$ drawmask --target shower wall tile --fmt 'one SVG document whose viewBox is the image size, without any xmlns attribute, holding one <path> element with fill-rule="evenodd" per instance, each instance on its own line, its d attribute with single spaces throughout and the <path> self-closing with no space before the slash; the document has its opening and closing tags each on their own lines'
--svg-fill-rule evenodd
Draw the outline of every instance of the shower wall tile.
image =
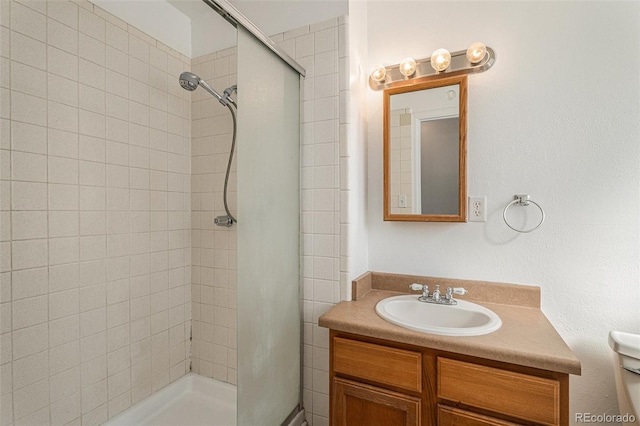
<svg viewBox="0 0 640 426">
<path fill-rule="evenodd" d="M 46 2 L 47 10 L 47 17 L 55 20 L 75 29 L 78 29 L 78 6 L 70 1 L 55 1 L 55 2 Z"/>
<path fill-rule="evenodd" d="M 49 73 L 59 75 L 74 81 L 78 81 L 78 68 L 79 60 L 77 56 L 63 51 L 48 44 L 46 51 L 46 68 Z"/>
<path fill-rule="evenodd" d="M 43 71 L 36 68 L 13 61 L 10 68 L 9 66 L 4 67 L 3 75 L 7 78 L 10 76 L 10 83 L 3 86 L 8 87 L 16 91 L 40 97 L 46 97 L 47 82 L 46 79 L 46 72 Z"/>
<path fill-rule="evenodd" d="M 129 47 L 129 40 L 127 31 L 116 25 L 110 22 L 106 22 L 105 40 L 107 47 L 107 55 L 109 55 L 109 48 L 113 48 L 125 53 L 128 53 Z"/>
<path fill-rule="evenodd" d="M 105 80 L 106 70 L 104 67 L 94 63 L 82 58 L 78 58 L 79 67 L 78 70 L 79 80 L 84 84 L 89 85 L 98 89 L 104 90 L 105 86 Z"/>
<path fill-rule="evenodd" d="M 71 80 L 51 73 L 48 76 L 48 100 L 58 102 L 69 106 L 78 107 L 78 93 L 79 91 L 78 84 L 75 80 Z"/>
<path fill-rule="evenodd" d="M 54 20 L 49 19 L 47 23 L 47 43 L 51 46 L 67 52 L 71 54 L 78 54 L 78 45 L 79 33 L 73 28 L 69 27 Z"/>
<path fill-rule="evenodd" d="M 85 9 L 79 9 L 79 31 L 84 34 L 91 36 L 93 38 L 103 42 L 105 41 L 105 20 L 101 17 L 92 12 Z"/>
<path fill-rule="evenodd" d="M 189 196 L 190 192 L 190 94 L 168 84 L 176 78 L 170 71 L 189 69 L 190 59 L 168 52 L 160 43 L 90 3 L 67 1 L 16 2 L 1 1 L 2 14 L 2 80 L 0 207 L 2 258 L 0 265 L 0 424 L 99 424 L 190 370 L 191 273 Z"/>
</svg>

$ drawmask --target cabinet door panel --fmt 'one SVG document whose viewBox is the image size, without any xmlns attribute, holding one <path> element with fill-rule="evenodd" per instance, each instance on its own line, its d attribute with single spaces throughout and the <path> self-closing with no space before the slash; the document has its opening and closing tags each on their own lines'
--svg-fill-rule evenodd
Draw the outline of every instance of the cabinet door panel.
<svg viewBox="0 0 640 426">
<path fill-rule="evenodd" d="M 339 378 L 334 378 L 333 385 L 333 399 L 332 426 L 421 426 L 421 402 L 418 398 Z"/>
</svg>

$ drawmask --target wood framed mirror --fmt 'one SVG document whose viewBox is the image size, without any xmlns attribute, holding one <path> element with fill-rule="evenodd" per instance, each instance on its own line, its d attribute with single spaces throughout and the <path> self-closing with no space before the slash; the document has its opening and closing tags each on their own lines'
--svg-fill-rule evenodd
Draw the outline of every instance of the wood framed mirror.
<svg viewBox="0 0 640 426">
<path fill-rule="evenodd" d="M 466 127 L 467 105 L 467 76 L 457 76 L 386 89 L 383 96 L 384 117 L 384 221 L 466 222 Z"/>
</svg>

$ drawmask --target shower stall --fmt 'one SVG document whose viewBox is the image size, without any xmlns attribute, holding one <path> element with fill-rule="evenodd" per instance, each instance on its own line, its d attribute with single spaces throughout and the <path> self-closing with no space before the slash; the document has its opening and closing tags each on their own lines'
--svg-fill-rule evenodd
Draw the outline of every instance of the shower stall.
<svg viewBox="0 0 640 426">
<path fill-rule="evenodd" d="M 260 425 L 303 425 L 301 357 L 300 234 L 300 76 L 305 72 L 226 0 L 204 0 L 208 13 L 221 16 L 237 30 L 237 45 L 196 58 L 186 57 L 107 10 L 107 3 L 49 1 L 29 3 L 2 1 L 3 31 L 2 58 L 3 89 L 2 118 L 2 316 L 0 322 L 3 388 L 0 424 L 189 424 Z"/>
</svg>

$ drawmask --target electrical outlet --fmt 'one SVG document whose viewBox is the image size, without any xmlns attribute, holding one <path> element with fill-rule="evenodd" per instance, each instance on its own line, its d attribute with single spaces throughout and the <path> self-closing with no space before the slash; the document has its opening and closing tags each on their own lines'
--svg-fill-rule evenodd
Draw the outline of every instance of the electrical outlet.
<svg viewBox="0 0 640 426">
<path fill-rule="evenodd" d="M 399 195 L 399 207 L 402 208 L 406 208 L 407 206 L 407 196 L 405 195 Z"/>
<path fill-rule="evenodd" d="M 469 196 L 468 201 L 468 221 L 473 222 L 486 222 L 486 215 L 487 201 L 486 196 Z"/>
</svg>

